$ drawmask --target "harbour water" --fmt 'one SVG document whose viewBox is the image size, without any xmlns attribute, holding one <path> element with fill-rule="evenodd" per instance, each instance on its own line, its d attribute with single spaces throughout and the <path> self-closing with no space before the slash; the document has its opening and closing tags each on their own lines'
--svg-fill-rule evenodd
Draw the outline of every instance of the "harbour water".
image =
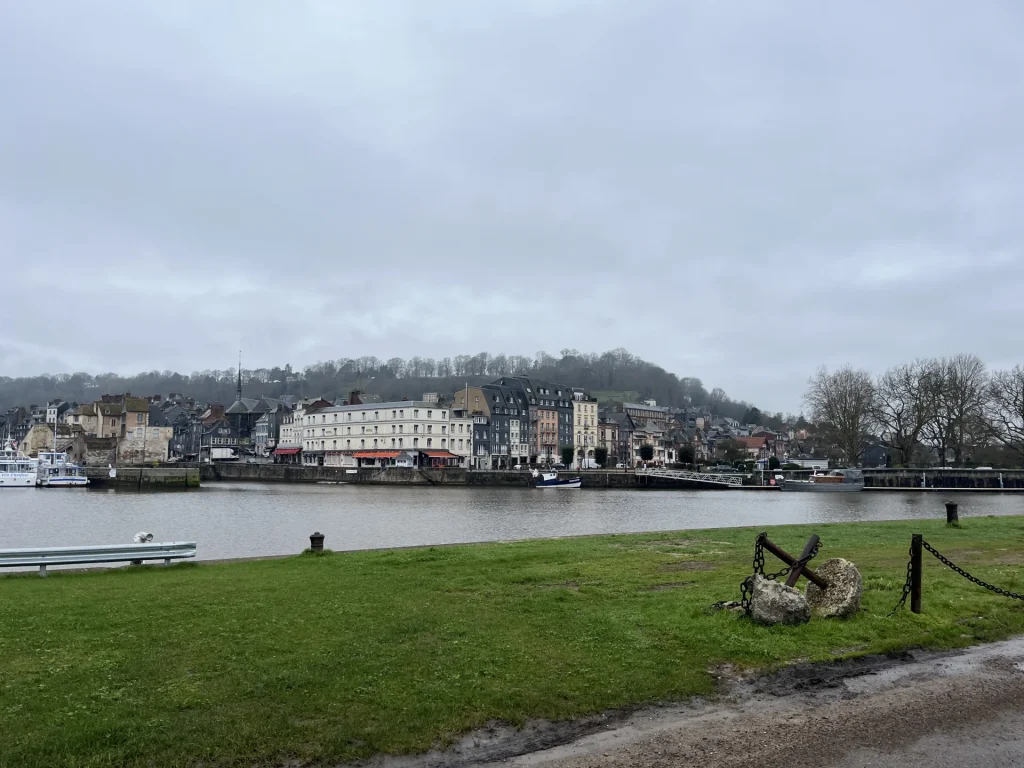
<svg viewBox="0 0 1024 768">
<path fill-rule="evenodd" d="M 944 519 L 944 495 L 931 492 L 867 492 L 852 494 L 790 494 L 750 491 L 570 491 L 509 488 L 374 487 L 366 486 L 234 483 L 215 483 L 190 491 L 137 493 L 78 489 L 6 489 L 0 492 L 0 548 L 130 543 L 136 531 L 150 531 L 158 541 L 196 540 L 199 559 L 251 557 L 297 553 L 309 545 L 308 535 L 318 530 L 326 535 L 325 546 L 337 550 L 503 540 L 608 533 L 823 522 L 927 518 Z M 1024 494 L 960 493 L 951 496 L 960 504 L 960 517 L 1024 514 Z"/>
</svg>

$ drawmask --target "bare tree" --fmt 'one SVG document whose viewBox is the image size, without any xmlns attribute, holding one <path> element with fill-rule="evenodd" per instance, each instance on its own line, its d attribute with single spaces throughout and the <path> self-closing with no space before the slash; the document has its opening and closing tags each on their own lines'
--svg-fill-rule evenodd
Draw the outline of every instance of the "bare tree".
<svg viewBox="0 0 1024 768">
<path fill-rule="evenodd" d="M 924 429 L 931 418 L 931 405 L 933 401 L 929 387 L 929 376 L 934 362 L 923 360 L 890 367 L 879 379 L 876 386 L 876 407 L 875 418 L 882 430 L 883 445 L 899 454 L 897 463 L 904 465 L 910 464 Z"/>
<path fill-rule="evenodd" d="M 985 408 L 988 391 L 988 375 L 983 362 L 977 356 L 963 354 L 950 358 L 945 358 L 932 362 L 927 377 L 931 416 L 925 427 L 924 433 L 936 449 L 940 463 L 945 464 L 951 451 L 955 465 L 961 465 L 972 447 L 986 438 Z"/>
<path fill-rule="evenodd" d="M 823 366 L 810 381 L 805 400 L 813 420 L 821 425 L 829 439 L 841 449 L 850 465 L 857 466 L 864 451 L 866 441 L 870 436 L 877 408 L 875 387 L 870 374 L 862 370 L 856 370 L 849 366 L 845 366 L 831 373 Z"/>
<path fill-rule="evenodd" d="M 988 421 L 992 424 L 995 438 L 1001 443 L 1024 459 L 1024 367 L 1017 365 L 1013 369 L 995 372 L 990 379 L 987 408 Z"/>
</svg>

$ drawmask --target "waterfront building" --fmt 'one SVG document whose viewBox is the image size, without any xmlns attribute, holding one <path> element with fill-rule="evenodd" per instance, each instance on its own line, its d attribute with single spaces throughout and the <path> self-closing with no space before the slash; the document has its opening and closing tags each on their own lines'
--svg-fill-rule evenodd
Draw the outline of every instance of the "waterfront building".
<svg viewBox="0 0 1024 768">
<path fill-rule="evenodd" d="M 662 466 L 675 461 L 675 449 L 668 440 L 666 430 L 656 422 L 650 421 L 638 423 L 634 421 L 631 438 L 632 442 L 632 455 L 635 466 L 643 463 L 641 456 L 641 447 L 646 444 L 653 448 L 653 458 L 648 464 Z"/>
<path fill-rule="evenodd" d="M 416 460 L 420 462 L 429 459 L 431 465 L 459 458 L 450 451 L 450 412 L 447 406 L 427 402 L 406 400 L 393 402 L 348 404 L 304 409 L 299 423 L 303 465 L 348 467 L 357 466 L 394 466 L 401 453 L 408 450 L 419 451 Z"/>
<path fill-rule="evenodd" d="M 647 400 L 641 403 L 623 403 L 617 407 L 618 411 L 629 415 L 636 424 L 651 422 L 663 430 L 667 430 L 669 417 L 669 409 L 665 407 L 658 407 L 655 400 Z"/>
<path fill-rule="evenodd" d="M 473 416 L 462 409 L 453 406 L 451 410 L 449 431 L 450 433 L 448 450 L 459 457 L 459 466 L 468 467 L 472 466 L 474 440 L 473 442 L 474 421 Z"/>
<path fill-rule="evenodd" d="M 519 451 L 529 462 L 543 464 L 560 461 L 560 447 L 573 445 L 574 409 L 571 390 L 567 387 L 542 380 L 521 376 L 507 376 L 495 381 L 496 385 L 509 388 L 518 393 L 520 403 L 526 404 L 528 427 L 524 448 Z M 524 436 L 521 429 L 520 440 Z"/>
<path fill-rule="evenodd" d="M 619 425 L 616 421 L 610 418 L 606 415 L 599 417 L 598 426 L 598 446 L 604 448 L 607 452 L 607 465 L 613 467 L 620 463 Z"/>
<path fill-rule="evenodd" d="M 258 456 L 270 456 L 276 448 L 280 438 L 282 423 L 286 415 L 291 413 L 291 407 L 280 401 L 270 403 L 270 398 L 263 398 L 263 402 L 267 402 L 271 406 L 257 419 L 252 436 L 254 453 Z"/>
<path fill-rule="evenodd" d="M 588 395 L 581 389 L 573 389 L 573 417 L 575 433 L 574 447 L 577 466 L 589 466 L 595 461 L 595 449 L 598 444 L 598 406 L 597 399 Z"/>
<path fill-rule="evenodd" d="M 491 434 L 490 423 L 491 415 L 487 396 L 480 386 L 468 386 L 454 392 L 452 412 L 459 413 L 464 425 L 468 422 L 472 429 L 471 461 L 468 468 L 482 470 L 491 468 Z"/>
</svg>

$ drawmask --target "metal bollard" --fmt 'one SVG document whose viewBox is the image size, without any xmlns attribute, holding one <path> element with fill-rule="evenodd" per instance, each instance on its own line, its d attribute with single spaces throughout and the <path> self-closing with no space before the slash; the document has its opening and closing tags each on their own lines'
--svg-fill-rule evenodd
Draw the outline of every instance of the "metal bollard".
<svg viewBox="0 0 1024 768">
<path fill-rule="evenodd" d="M 958 524 L 958 504 L 954 502 L 948 501 L 945 504 L 947 520 L 947 525 L 953 525 Z"/>
<path fill-rule="evenodd" d="M 318 531 L 309 537 L 310 539 L 310 549 L 315 552 L 324 550 L 324 535 Z"/>
</svg>

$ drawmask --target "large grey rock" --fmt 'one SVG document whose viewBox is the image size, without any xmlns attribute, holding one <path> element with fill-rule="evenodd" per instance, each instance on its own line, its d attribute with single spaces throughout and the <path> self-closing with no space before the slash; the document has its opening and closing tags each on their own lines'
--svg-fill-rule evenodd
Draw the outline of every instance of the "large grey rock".
<svg viewBox="0 0 1024 768">
<path fill-rule="evenodd" d="M 784 624 L 793 625 L 805 623 L 810 619 L 811 613 L 806 599 L 800 592 L 779 582 L 766 579 L 756 574 L 752 587 L 751 606 L 751 619 L 762 624 Z"/>
<path fill-rule="evenodd" d="M 814 570 L 828 585 L 828 589 L 824 591 L 809 581 L 805 591 L 806 600 L 815 616 L 844 618 L 852 615 L 859 611 L 863 588 L 861 574 L 851 561 L 840 558 L 834 558 L 825 561 Z"/>
</svg>

